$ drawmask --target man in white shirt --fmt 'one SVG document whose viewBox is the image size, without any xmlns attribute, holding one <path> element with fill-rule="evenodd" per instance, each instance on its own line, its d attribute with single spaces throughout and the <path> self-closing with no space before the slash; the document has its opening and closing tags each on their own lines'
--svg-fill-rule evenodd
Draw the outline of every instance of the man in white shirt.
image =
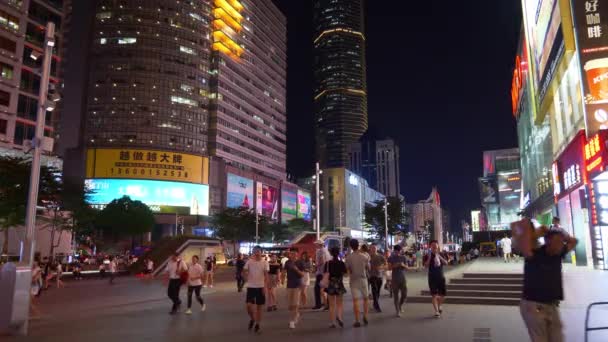
<svg viewBox="0 0 608 342">
<path fill-rule="evenodd" d="M 173 304 L 170 313 L 172 315 L 177 313 L 180 305 L 181 305 L 181 301 L 179 297 L 179 293 L 182 283 L 181 276 L 180 278 L 181 273 L 187 270 L 185 265 L 183 261 L 179 258 L 179 253 L 174 253 L 167 265 L 166 271 L 165 272 L 169 280 L 168 285 L 168 289 L 167 293 Z"/>
<path fill-rule="evenodd" d="M 117 272 L 117 265 L 116 260 L 113 256 L 112 258 L 111 256 L 108 268 L 110 277 L 109 284 L 112 285 L 114 284 L 114 280 Z"/>
<path fill-rule="evenodd" d="M 314 243 L 317 248 L 315 256 L 316 273 L 314 274 L 316 275 L 314 291 L 315 299 L 315 306 L 312 310 L 328 310 L 328 306 L 325 292 L 321 290 L 320 283 L 323 278 L 324 268 L 325 263 L 331 260 L 331 256 L 329 252 L 325 246 L 323 240 L 318 240 Z M 323 304 L 323 303 L 325 303 L 325 308 Z"/>
<path fill-rule="evenodd" d="M 503 255 L 505 263 L 507 263 L 511 261 L 512 257 L 512 240 L 506 235 L 500 240 L 503 252 Z"/>
<path fill-rule="evenodd" d="M 251 332 L 252 328 L 256 333 L 260 333 L 260 325 L 262 316 L 262 312 L 266 302 L 265 289 L 267 288 L 268 280 L 269 265 L 268 262 L 262 259 L 262 252 L 260 247 L 256 246 L 254 249 L 254 256 L 247 261 L 243 269 L 247 284 L 247 290 L 246 299 L 247 309 L 250 319 L 248 328 Z"/>
</svg>

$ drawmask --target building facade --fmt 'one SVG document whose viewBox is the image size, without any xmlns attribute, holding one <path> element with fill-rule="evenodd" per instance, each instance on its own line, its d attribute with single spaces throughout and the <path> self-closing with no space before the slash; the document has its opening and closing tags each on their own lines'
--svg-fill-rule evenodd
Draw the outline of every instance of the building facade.
<svg viewBox="0 0 608 342">
<path fill-rule="evenodd" d="M 358 141 L 368 128 L 365 41 L 365 17 L 364 0 L 315 0 L 313 4 L 314 56 L 314 72 L 315 86 L 314 93 L 316 152 L 322 168 L 349 167 L 348 149 L 350 145 Z"/>
<path fill-rule="evenodd" d="M 351 145 L 349 149 L 349 163 L 352 170 L 367 180 L 371 187 L 377 190 L 386 196 L 393 197 L 398 197 L 401 195 L 400 186 L 400 154 L 399 147 L 393 139 L 388 138 L 383 140 L 374 140 L 362 139 L 361 141 Z"/>
<path fill-rule="evenodd" d="M 430 240 L 437 240 L 441 245 L 443 241 L 443 231 L 448 231 L 448 227 L 446 227 L 443 221 L 444 217 L 444 211 L 441 206 L 440 196 L 437 188 L 433 188 L 431 193 L 428 199 L 420 201 L 416 203 L 408 205 L 411 218 L 411 228 L 410 230 L 420 237 L 425 237 L 424 243 Z"/>
<path fill-rule="evenodd" d="M 62 82 L 62 70 L 61 61 L 64 48 L 63 36 L 64 30 L 64 17 L 65 9 L 69 7 L 69 1 L 57 0 L 8 0 L 0 2 L 0 152 L 13 154 L 24 150 L 24 143 L 31 141 L 35 133 L 35 126 L 39 105 L 38 101 L 40 84 L 40 70 L 42 66 L 42 58 L 46 24 L 50 22 L 54 22 L 56 32 L 50 76 L 50 93 L 55 92 L 60 93 Z M 60 107 L 46 113 L 45 136 L 56 138 L 57 130 L 57 123 L 60 117 Z"/>
</svg>

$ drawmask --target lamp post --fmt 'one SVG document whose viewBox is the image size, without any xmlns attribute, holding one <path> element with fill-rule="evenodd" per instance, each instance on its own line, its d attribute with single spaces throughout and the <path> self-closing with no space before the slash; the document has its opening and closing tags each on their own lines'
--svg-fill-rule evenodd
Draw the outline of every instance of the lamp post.
<svg viewBox="0 0 608 342">
<path fill-rule="evenodd" d="M 384 206 L 385 220 L 385 246 L 387 252 L 389 250 L 388 229 L 388 208 L 389 204 L 387 199 L 386 196 L 384 200 L 385 202 Z"/>
<path fill-rule="evenodd" d="M 320 184 L 320 177 L 322 173 L 322 170 L 320 170 L 320 166 L 318 162 L 316 164 L 315 173 L 315 177 L 316 203 L 315 210 L 316 218 L 315 222 L 317 239 L 318 241 L 320 238 L 320 227 L 321 223 L 320 218 L 320 201 L 321 197 Z"/>
<path fill-rule="evenodd" d="M 259 243 L 259 238 L 260 240 L 259 231 L 259 216 L 257 208 L 256 207 L 255 214 L 255 225 L 256 235 L 255 237 L 256 247 Z"/>
</svg>

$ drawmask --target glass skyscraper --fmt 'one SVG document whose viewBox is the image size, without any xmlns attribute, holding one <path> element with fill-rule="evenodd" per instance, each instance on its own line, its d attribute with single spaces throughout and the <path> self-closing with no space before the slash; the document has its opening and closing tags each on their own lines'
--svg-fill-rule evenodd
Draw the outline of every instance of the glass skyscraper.
<svg viewBox="0 0 608 342">
<path fill-rule="evenodd" d="M 368 128 L 365 44 L 365 21 L 364 0 L 314 0 L 314 67 L 315 87 L 314 91 L 316 144 L 317 157 L 323 167 L 348 167 L 349 163 L 348 151 L 351 144 L 356 143 Z"/>
</svg>

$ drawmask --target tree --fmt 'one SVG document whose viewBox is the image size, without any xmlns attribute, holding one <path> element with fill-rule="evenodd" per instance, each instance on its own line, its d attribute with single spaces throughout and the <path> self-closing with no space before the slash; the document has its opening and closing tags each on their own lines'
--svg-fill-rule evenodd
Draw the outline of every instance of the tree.
<svg viewBox="0 0 608 342">
<path fill-rule="evenodd" d="M 373 238 L 377 241 L 385 239 L 385 204 L 384 199 L 380 201 L 376 201 L 373 206 L 366 206 L 364 210 L 364 223 L 370 227 Z M 407 214 L 403 212 L 403 203 L 401 199 L 397 197 L 388 197 L 388 234 L 392 236 L 407 233 Z"/>
<path fill-rule="evenodd" d="M 22 158 L 6 157 L 0 156 L 0 228 L 4 235 L 4 239 L 1 252 L 3 254 L 8 254 L 9 229 L 16 226 L 24 224 L 25 219 L 27 196 L 27 189 L 29 170 L 28 164 L 26 160 Z"/>
<path fill-rule="evenodd" d="M 213 226 L 217 236 L 225 240 L 233 241 L 235 253 L 237 250 L 237 245 L 244 241 L 251 241 L 255 239 L 256 214 L 254 210 L 247 207 L 242 207 L 238 208 L 228 208 L 213 216 Z M 267 221 L 265 217 L 257 215 L 259 228 L 261 234 L 264 234 L 264 228 Z"/>
<path fill-rule="evenodd" d="M 96 226 L 102 231 L 104 235 L 111 238 L 116 242 L 119 238 L 128 237 L 132 237 L 132 245 L 134 245 L 134 237 L 151 231 L 155 223 L 154 214 L 147 205 L 140 201 L 133 201 L 129 196 L 125 196 L 119 199 L 116 199 L 109 203 L 99 214 L 96 221 Z"/>
<path fill-rule="evenodd" d="M 262 237 L 264 241 L 280 242 L 292 239 L 302 232 L 312 231 L 312 224 L 306 220 L 299 218 L 290 220 L 287 224 L 277 222 L 273 223 L 267 223 L 262 229 Z"/>
</svg>

